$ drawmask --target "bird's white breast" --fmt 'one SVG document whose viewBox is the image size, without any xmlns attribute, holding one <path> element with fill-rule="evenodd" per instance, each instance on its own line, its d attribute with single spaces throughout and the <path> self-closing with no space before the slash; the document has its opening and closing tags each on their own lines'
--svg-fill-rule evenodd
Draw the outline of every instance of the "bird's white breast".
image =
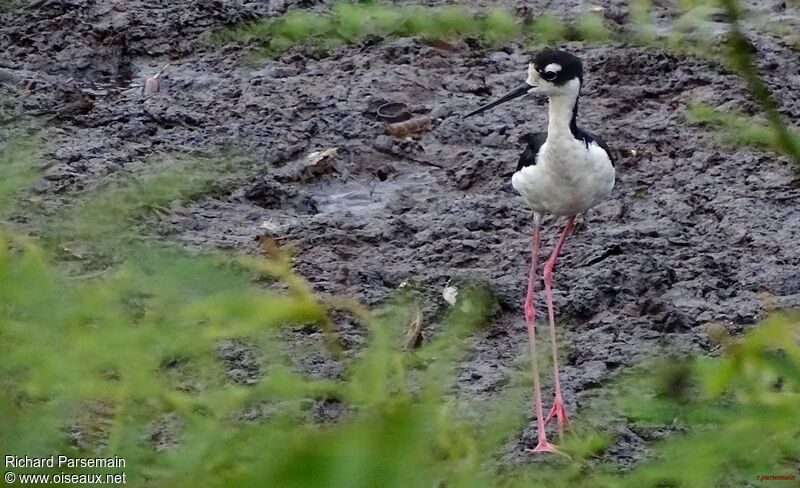
<svg viewBox="0 0 800 488">
<path fill-rule="evenodd" d="M 559 215 L 573 215 L 584 212 L 604 199 L 609 195 L 614 186 L 615 172 L 608 154 L 595 142 L 587 144 L 569 135 L 565 137 L 548 138 L 539 151 L 536 165 L 524 167 L 512 176 L 512 185 L 523 197 L 535 212 Z"/>
</svg>

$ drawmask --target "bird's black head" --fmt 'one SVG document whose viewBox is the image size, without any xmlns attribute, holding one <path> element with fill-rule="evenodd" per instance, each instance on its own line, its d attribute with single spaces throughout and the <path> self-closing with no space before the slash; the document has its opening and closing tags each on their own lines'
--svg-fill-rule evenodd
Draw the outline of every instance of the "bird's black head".
<svg viewBox="0 0 800 488">
<path fill-rule="evenodd" d="M 554 49 L 545 49 L 535 54 L 529 66 L 529 76 L 528 83 L 535 86 L 540 86 L 544 84 L 550 84 L 556 86 L 562 86 L 573 80 L 577 80 L 579 84 L 583 81 L 583 69 L 581 60 L 575 56 L 567 52 Z"/>
<path fill-rule="evenodd" d="M 524 84 L 501 98 L 495 101 L 485 105 L 465 116 L 467 117 L 481 113 L 500 104 L 531 93 L 544 95 L 550 98 L 561 97 L 567 97 L 575 101 L 578 96 L 583 79 L 583 69 L 581 60 L 575 56 L 567 52 L 554 49 L 545 49 L 535 54 L 528 67 L 528 76 Z"/>
</svg>

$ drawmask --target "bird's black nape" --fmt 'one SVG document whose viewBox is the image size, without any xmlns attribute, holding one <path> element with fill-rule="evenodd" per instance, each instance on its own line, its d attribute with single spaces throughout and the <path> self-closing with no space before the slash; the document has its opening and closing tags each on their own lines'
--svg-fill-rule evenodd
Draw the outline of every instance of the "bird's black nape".
<svg viewBox="0 0 800 488">
<path fill-rule="evenodd" d="M 464 118 L 479 114 L 508 101 L 521 97 L 529 93 L 529 92 L 534 87 L 526 83 L 497 100 L 489 103 L 465 115 Z"/>
</svg>

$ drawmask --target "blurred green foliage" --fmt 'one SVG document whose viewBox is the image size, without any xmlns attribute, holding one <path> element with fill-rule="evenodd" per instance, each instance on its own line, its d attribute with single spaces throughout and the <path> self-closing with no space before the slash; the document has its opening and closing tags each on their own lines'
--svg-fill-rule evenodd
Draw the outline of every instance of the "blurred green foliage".
<svg viewBox="0 0 800 488">
<path fill-rule="evenodd" d="M 563 40 L 567 38 L 567 26 L 557 17 L 546 13 L 537 16 L 525 23 L 525 33 L 526 37 L 530 38 L 534 44 L 542 44 L 546 45 L 555 43 Z"/>
<path fill-rule="evenodd" d="M 391 486 L 513 487 L 742 486 L 762 475 L 791 475 L 799 459 L 800 321 L 796 315 L 775 315 L 739 342 L 718 331 L 714 333 L 723 350 L 719 357 L 660 362 L 625 373 L 577 418 L 576 432 L 563 439 L 562 449 L 571 456 L 528 465 L 506 465 L 502 454 L 517 442 L 530 414 L 530 386 L 525 367 L 514 373 L 502 393 L 483 400 L 461 398 L 453 389 L 460 365 L 494 312 L 494 299 L 482 286 L 464 286 L 456 305 L 434 320 L 441 325 L 419 349 L 407 350 L 404 335 L 417 313 L 410 296 L 399 295 L 374 312 L 346 299 L 314 297 L 309 284 L 293 273 L 289 254 L 274 248 L 269 259 L 213 253 L 194 255 L 163 242 L 144 239 L 118 240 L 103 233 L 140 235 L 145 221 L 171 202 L 196 198 L 229 162 L 172 160 L 173 176 L 158 166 L 85 196 L 41 227 L 45 244 L 55 220 L 66 224 L 53 227 L 61 239 L 97 241 L 97 247 L 123 256 L 97 274 L 76 279 L 38 241 L 5 231 L 0 244 L 0 451 L 41 456 L 56 452 L 73 456 L 116 455 L 126 459 L 129 484 L 136 486 L 205 486 L 358 487 Z M 626 472 L 601 459 L 615 441 L 608 419 L 626 418 L 634 430 L 660 428 L 676 432 L 652 447 L 652 457 Z M 344 366 L 341 378 L 321 378 L 295 368 L 283 329 L 315 327 L 334 339 L 317 345 Z M 226 339 L 242 340 L 254 349 L 261 374 L 253 384 L 232 383 L 217 348 Z M 333 310 L 354 316 L 364 328 L 364 344 L 349 352 L 336 347 L 336 332 L 329 317 Z M 336 422 L 317 420 L 314 411 L 321 401 L 339 403 L 343 412 Z M 1 186 L 0 200 L 14 201 L 21 187 Z M 120 472 L 113 468 L 67 472 Z M 165 449 L 156 439 L 171 438 Z M 6 145 L 1 155 L 20 147 Z"/>
<path fill-rule="evenodd" d="M 612 37 L 612 33 L 605 24 L 603 17 L 598 12 L 587 12 L 580 15 L 576 21 L 575 28 L 578 34 L 574 40 L 582 40 L 588 42 L 596 42 L 609 41 Z"/>
<path fill-rule="evenodd" d="M 9 10 L 12 8 L 18 7 L 22 4 L 22 0 L 0 0 L 0 12 L 7 10 Z"/>
<path fill-rule="evenodd" d="M 261 55 L 272 57 L 297 44 L 311 46 L 322 56 L 341 44 L 358 42 L 372 36 L 394 36 L 405 37 L 418 36 L 435 39 L 472 37 L 493 47 L 516 39 L 537 45 L 548 44 L 569 38 L 591 41 L 603 41 L 611 38 L 611 32 L 600 15 L 590 11 L 579 16 L 574 26 L 568 26 L 559 18 L 546 14 L 530 19 L 520 19 L 507 9 L 494 8 L 481 13 L 474 13 L 467 8 L 456 6 L 405 6 L 376 3 L 365 4 L 361 3 L 340 2 L 333 5 L 328 12 L 309 10 L 292 10 L 279 17 L 256 20 L 230 27 L 216 32 L 212 38 L 217 42 L 229 42 L 233 41 L 254 42 L 262 45 Z"/>
<path fill-rule="evenodd" d="M 779 135 L 772 125 L 736 111 L 723 111 L 702 102 L 694 102 L 687 107 L 687 117 L 690 122 L 706 125 L 719 130 L 727 142 L 737 145 L 745 145 L 767 149 L 792 156 L 792 151 L 787 151 L 784 140 Z M 788 129 L 788 142 L 800 151 L 800 131 Z"/>
<path fill-rule="evenodd" d="M 218 256 L 188 258 L 175 251 L 152 249 L 149 263 L 130 262 L 95 279 L 73 280 L 60 275 L 35 243 L 17 236 L 4 236 L 0 248 L 0 343 L 2 390 L 0 394 L 0 445 L 5 453 L 69 452 L 78 455 L 90 454 L 71 445 L 65 431 L 87 405 L 102 403 L 102 413 L 89 420 L 101 426 L 92 449 L 126 457 L 129 476 L 139 485 L 149 478 L 157 484 L 236 486 L 264 483 L 268 486 L 369 486 L 394 481 L 386 486 L 459 478 L 473 480 L 461 470 L 476 470 L 470 425 L 456 417 L 457 406 L 448 398 L 457 362 L 464 356 L 463 341 L 490 318 L 492 300 L 482 289 L 464 290 L 463 306 L 451 311 L 439 336 L 412 354 L 399 347 L 409 317 L 405 301 L 389 304 L 377 317 L 353 305 L 351 312 L 361 317 L 368 328 L 369 345 L 348 361 L 347 381 L 320 380 L 295 371 L 278 346 L 278 326 L 324 324 L 329 306 L 312 296 L 304 282 L 291 273 L 289 257 L 279 255 L 268 261 L 245 257 L 229 262 Z M 242 339 L 258 349 L 265 373 L 257 384 L 246 387 L 230 384 L 215 350 L 218 340 L 231 337 Z M 159 456 L 147 440 L 153 421 L 166 414 L 178 415 L 181 427 L 178 446 Z M 355 413 L 334 428 L 314 425 L 308 411 L 315 398 L 336 398 Z M 274 412 L 257 424 L 236 420 L 245 409 L 266 403 L 274 406 Z M 264 274 L 289 286 L 286 293 L 269 292 L 253 284 L 253 277 Z"/>
<path fill-rule="evenodd" d="M 651 19 L 651 0 L 636 0 L 632 5 L 632 39 L 647 46 L 661 47 L 686 55 L 697 56 L 732 70 L 742 78 L 754 100 L 762 109 L 767 125 L 734 112 L 726 114 L 705 104 L 695 102 L 687 107 L 687 116 L 690 121 L 712 127 L 720 131 L 726 139 L 733 142 L 771 149 L 788 156 L 800 167 L 800 143 L 796 130 L 789 127 L 757 65 L 753 47 L 742 30 L 741 22 L 755 17 L 754 24 L 764 24 L 755 14 L 743 10 L 736 0 L 687 0 L 679 3 L 682 15 L 667 28 L 656 29 Z M 724 22 L 719 22 L 719 14 L 724 14 Z M 773 32 L 780 26 L 773 25 Z"/>
<path fill-rule="evenodd" d="M 188 257 L 177 251 L 156 250 L 161 259 L 145 264 L 129 262 L 98 278 L 75 280 L 62 276 L 33 242 L 19 236 L 5 235 L 0 246 L 0 415 L 0 446 L 4 453 L 45 455 L 56 451 L 82 457 L 96 453 L 125 457 L 130 484 L 137 486 L 265 486 L 298 487 L 451 486 L 455 487 L 516 486 L 741 486 L 761 475 L 793 473 L 800 456 L 800 357 L 798 316 L 777 314 L 738 342 L 717 332 L 725 352 L 718 358 L 687 358 L 629 372 L 609 388 L 608 403 L 583 412 L 576 432 L 561 445 L 573 458 L 497 469 L 503 445 L 517 437 L 527 418 L 529 384 L 515 381 L 504 394 L 480 405 L 455 396 L 452 389 L 458 365 L 469 351 L 462 345 L 492 317 L 493 299 L 480 287 L 464 290 L 459 303 L 441 318 L 440 332 L 418 350 L 404 350 L 401 339 L 413 315 L 407 299 L 399 296 L 374 314 L 353 303 L 319 300 L 291 270 L 291 259 L 279 254 L 268 260 L 245 257 L 229 260 L 221 256 Z M 332 307 L 359 317 L 369 340 L 346 358 L 343 380 L 323 379 L 295 370 L 280 345 L 280 328 L 325 323 Z M 655 446 L 652 459 L 625 473 L 592 458 L 603 452 L 612 440 L 599 426 L 610 416 L 625 415 L 634 427 L 659 425 L 681 431 Z M 263 374 L 255 384 L 244 386 L 229 382 L 215 346 L 223 338 L 241 338 L 257 350 Z M 166 415 L 175 419 L 175 445 L 158 454 L 151 443 L 154 422 Z M 316 423 L 310 408 L 322 398 L 342 403 L 346 413 L 335 423 Z M 281 294 L 255 286 L 253 278 L 264 274 L 287 285 Z M 66 432 L 92 428 L 94 442 L 77 447 Z M 242 420 L 243 411 L 268 404 L 267 414 L 256 422 Z"/>
<path fill-rule="evenodd" d="M 0 218 L 6 217 L 7 213 L 17 205 L 17 200 L 23 192 L 27 190 L 39 176 L 40 172 L 36 164 L 41 145 L 39 140 L 34 136 L 23 136 L 15 135 L 4 143 L 0 152 L 0 195 Z"/>
<path fill-rule="evenodd" d="M 637 380 L 649 394 L 626 395 L 624 404 L 632 420 L 641 422 L 679 425 L 687 433 L 664 442 L 659 451 L 659 458 L 646 464 L 631 477 L 644 486 L 746 486 L 762 475 L 797 475 L 800 464 L 800 375 L 800 315 L 789 314 L 774 316 L 762 323 L 740 342 L 728 337 L 721 327 L 711 330 L 725 350 L 720 358 L 698 357 L 684 363 L 672 362 L 661 366 L 661 374 L 654 377 L 643 376 Z"/>
<path fill-rule="evenodd" d="M 153 247 L 162 246 L 161 239 L 148 230 L 148 224 L 193 200 L 222 193 L 251 173 L 256 165 L 250 158 L 242 157 L 233 150 L 223 149 L 212 155 L 163 155 L 147 160 L 141 169 L 117 174 L 82 192 L 55 211 L 39 212 L 29 209 L 27 230 L 41 237 L 42 245 L 52 254 L 73 262 L 73 267 L 97 269 L 125 259 L 148 260 Z M 0 192 L 0 202 L 4 194 Z"/>
<path fill-rule="evenodd" d="M 718 0 L 724 10 L 730 23 L 730 30 L 725 44 L 724 57 L 728 64 L 732 66 L 745 81 L 751 94 L 761 107 L 775 135 L 776 143 L 780 150 L 790 156 L 796 164 L 800 165 L 800 145 L 792 136 L 789 129 L 769 88 L 760 74 L 755 61 L 752 47 L 742 30 L 740 23 L 744 14 L 736 0 Z"/>
</svg>

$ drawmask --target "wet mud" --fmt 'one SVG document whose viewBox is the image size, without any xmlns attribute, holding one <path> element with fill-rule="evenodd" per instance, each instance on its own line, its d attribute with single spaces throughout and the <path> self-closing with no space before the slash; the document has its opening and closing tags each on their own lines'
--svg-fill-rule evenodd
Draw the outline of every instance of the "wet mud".
<svg viewBox="0 0 800 488">
<path fill-rule="evenodd" d="M 524 100 L 463 121 L 460 115 L 519 84 L 529 57 L 521 45 L 487 50 L 471 42 L 454 42 L 446 48 L 417 39 L 371 40 L 318 59 L 299 48 L 252 68 L 245 63 L 249 46 L 209 44 L 212 29 L 259 15 L 272 15 L 314 2 L 170 2 L 166 7 L 147 2 L 63 0 L 0 13 L 0 85 L 18 115 L 45 117 L 48 170 L 35 189 L 37 198 L 54 208 L 100 182 L 113 180 L 153 154 L 187 152 L 212 154 L 221 147 L 235 146 L 261 164 L 258 173 L 224 194 L 189 204 L 162 219 L 158 226 L 190 247 L 259 251 L 258 239 L 267 235 L 295 248 L 297 269 L 320 293 L 351 295 L 373 306 L 410 282 L 418 293 L 427 321 L 447 305 L 441 294 L 448 282 L 478 280 L 491 286 L 501 307 L 489 329 L 469 342 L 470 357 L 460 368 L 456 392 L 464 397 L 484 399 L 503 391 L 511 376 L 526 368 L 526 336 L 522 306 L 528 269 L 531 214 L 509 184 L 520 151 L 519 136 L 546 127 L 545 100 Z M 557 269 L 554 290 L 561 348 L 562 383 L 568 410 L 578 417 L 616 371 L 659 353 L 715 352 L 706 325 L 716 323 L 739 335 L 765 314 L 765 306 L 800 306 L 799 193 L 797 172 L 786 159 L 769 152 L 723 145 L 714 135 L 686 122 L 682 110 L 692 100 L 757 112 L 736 75 L 708 61 L 625 44 L 598 46 L 569 43 L 563 45 L 583 58 L 586 69 L 579 122 L 620 152 L 613 196 L 580 218 Z M 800 118 L 799 68 L 796 49 L 772 35 L 750 31 L 762 72 L 790 120 Z M 412 116 L 434 119 L 431 130 L 401 140 L 384 133 L 385 123 L 376 119 L 375 108 L 387 102 L 404 102 Z M 615 442 L 605 455 L 626 466 L 647 454 L 647 445 L 664 433 L 638 430 L 616 418 Z M 261 373 L 248 345 L 234 341 L 219 345 L 220 358 L 229 365 L 231 381 L 249 383 Z M 296 366 L 315 375 L 339 377 L 342 366 L 323 355 L 299 347 Z M 520 14 L 547 9 L 572 17 L 595 3 L 511 2 Z M 534 458 L 522 450 L 535 441 L 533 411 L 530 425 L 507 447 L 506 458 L 517 462 Z M 142 98 L 140 83 L 170 62 L 159 92 Z M 357 347 L 364 340 L 359 327 L 342 318 L 340 329 L 344 343 Z M 601 2 L 612 25 L 628 16 L 625 2 Z M 548 253 L 563 222 L 551 217 L 545 221 L 544 246 Z M 301 330 L 286 334 L 299 345 L 321 342 L 319 331 Z M 784 2 L 758 2 L 762 15 L 785 19 Z M 334 418 L 344 409 L 330 400 L 320 400 L 318 417 Z M 332 148 L 335 153 L 312 165 L 307 155 Z M 667 23 L 676 14 L 661 6 L 656 21 Z M 543 296 L 538 298 L 540 327 L 545 326 Z"/>
</svg>

